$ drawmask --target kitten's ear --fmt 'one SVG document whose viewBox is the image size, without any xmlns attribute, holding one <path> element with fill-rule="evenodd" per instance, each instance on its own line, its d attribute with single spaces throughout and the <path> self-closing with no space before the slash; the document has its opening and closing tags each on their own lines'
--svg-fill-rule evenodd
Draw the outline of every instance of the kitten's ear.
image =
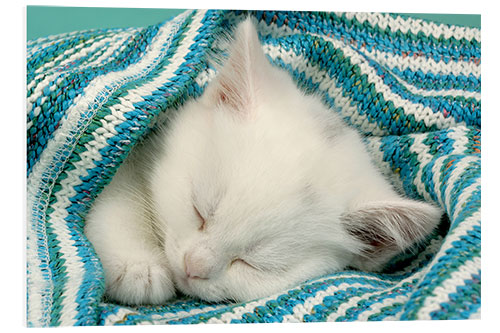
<svg viewBox="0 0 500 333">
<path fill-rule="evenodd" d="M 442 213 L 440 209 L 430 204 L 406 199 L 402 199 L 395 201 L 370 203 L 341 215 L 341 222 L 349 234 L 362 243 L 362 248 L 352 266 L 365 270 L 377 270 L 391 258 L 398 253 L 421 241 L 435 229 L 439 223 Z"/>
<path fill-rule="evenodd" d="M 264 76 L 271 65 L 268 62 L 262 49 L 254 23 L 248 18 L 237 26 L 234 34 L 234 38 L 229 49 L 229 57 L 221 68 L 209 93 L 211 100 L 217 104 L 221 104 L 229 107 L 236 112 L 244 115 L 252 112 L 257 101 L 257 93 Z"/>
</svg>

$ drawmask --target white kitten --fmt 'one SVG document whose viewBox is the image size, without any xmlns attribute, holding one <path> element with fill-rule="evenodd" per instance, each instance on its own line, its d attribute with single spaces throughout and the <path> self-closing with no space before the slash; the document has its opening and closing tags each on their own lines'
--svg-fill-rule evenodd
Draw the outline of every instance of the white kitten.
<svg viewBox="0 0 500 333">
<path fill-rule="evenodd" d="M 287 289 L 307 279 L 338 271 L 349 265 L 364 270 L 376 270 L 393 256 L 429 234 L 439 222 L 441 211 L 432 205 L 403 198 L 398 195 L 372 164 L 358 134 L 344 125 L 337 115 L 323 105 L 317 97 L 304 95 L 295 85 L 287 73 L 272 66 L 266 59 L 251 20 L 246 20 L 237 27 L 228 59 L 202 97 L 185 105 L 165 131 L 151 137 L 135 149 L 96 201 L 88 216 L 85 232 L 95 247 L 104 267 L 108 297 L 128 304 L 161 303 L 172 297 L 176 288 L 187 294 L 211 301 L 228 299 L 242 301 L 264 296 Z"/>
</svg>

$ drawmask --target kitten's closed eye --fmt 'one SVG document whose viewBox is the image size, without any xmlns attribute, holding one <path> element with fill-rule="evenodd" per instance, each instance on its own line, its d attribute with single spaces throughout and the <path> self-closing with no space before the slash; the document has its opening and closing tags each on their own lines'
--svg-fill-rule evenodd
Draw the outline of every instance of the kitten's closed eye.
<svg viewBox="0 0 500 333">
<path fill-rule="evenodd" d="M 236 258 L 231 261 L 230 266 L 237 265 L 244 265 L 253 269 L 258 270 L 258 268 L 252 265 L 243 259 L 239 258 Z"/>
<path fill-rule="evenodd" d="M 203 217 L 197 208 L 196 205 L 193 204 L 193 208 L 198 219 L 200 223 L 198 230 L 200 231 L 204 231 L 205 230 L 206 222 L 205 218 Z"/>
</svg>

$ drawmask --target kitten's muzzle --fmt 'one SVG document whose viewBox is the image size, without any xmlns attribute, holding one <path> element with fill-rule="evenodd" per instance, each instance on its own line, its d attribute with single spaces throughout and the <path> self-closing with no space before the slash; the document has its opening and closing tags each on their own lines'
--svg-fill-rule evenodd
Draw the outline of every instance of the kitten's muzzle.
<svg viewBox="0 0 500 333">
<path fill-rule="evenodd" d="M 184 257 L 184 269 L 187 279 L 209 279 L 214 272 L 215 266 L 213 263 L 213 256 L 212 252 L 208 249 L 202 248 L 197 248 L 187 252 Z"/>
</svg>

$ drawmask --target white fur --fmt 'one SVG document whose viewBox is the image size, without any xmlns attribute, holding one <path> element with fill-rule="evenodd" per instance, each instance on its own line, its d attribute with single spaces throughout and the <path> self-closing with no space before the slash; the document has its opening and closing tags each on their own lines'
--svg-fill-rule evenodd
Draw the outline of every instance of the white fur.
<svg viewBox="0 0 500 333">
<path fill-rule="evenodd" d="M 253 23 L 247 19 L 238 26 L 228 60 L 202 97 L 185 105 L 166 128 L 135 149 L 109 185 L 97 199 L 88 217 L 85 232 L 94 245 L 104 267 L 108 295 L 118 301 L 133 304 L 162 302 L 174 296 L 174 287 L 189 295 L 212 301 L 228 299 L 242 301 L 264 296 L 293 286 L 304 280 L 340 270 L 349 265 L 360 268 L 378 269 L 390 256 L 420 240 L 437 225 L 441 212 L 433 206 L 403 198 L 396 193 L 371 162 L 358 134 L 346 126 L 336 114 L 323 106 L 317 97 L 303 95 L 285 72 L 271 66 L 263 55 Z M 370 246 L 352 230 L 369 234 L 374 230 L 383 232 L 384 245 L 370 252 Z M 203 227 L 196 208 L 205 221 Z"/>
</svg>

